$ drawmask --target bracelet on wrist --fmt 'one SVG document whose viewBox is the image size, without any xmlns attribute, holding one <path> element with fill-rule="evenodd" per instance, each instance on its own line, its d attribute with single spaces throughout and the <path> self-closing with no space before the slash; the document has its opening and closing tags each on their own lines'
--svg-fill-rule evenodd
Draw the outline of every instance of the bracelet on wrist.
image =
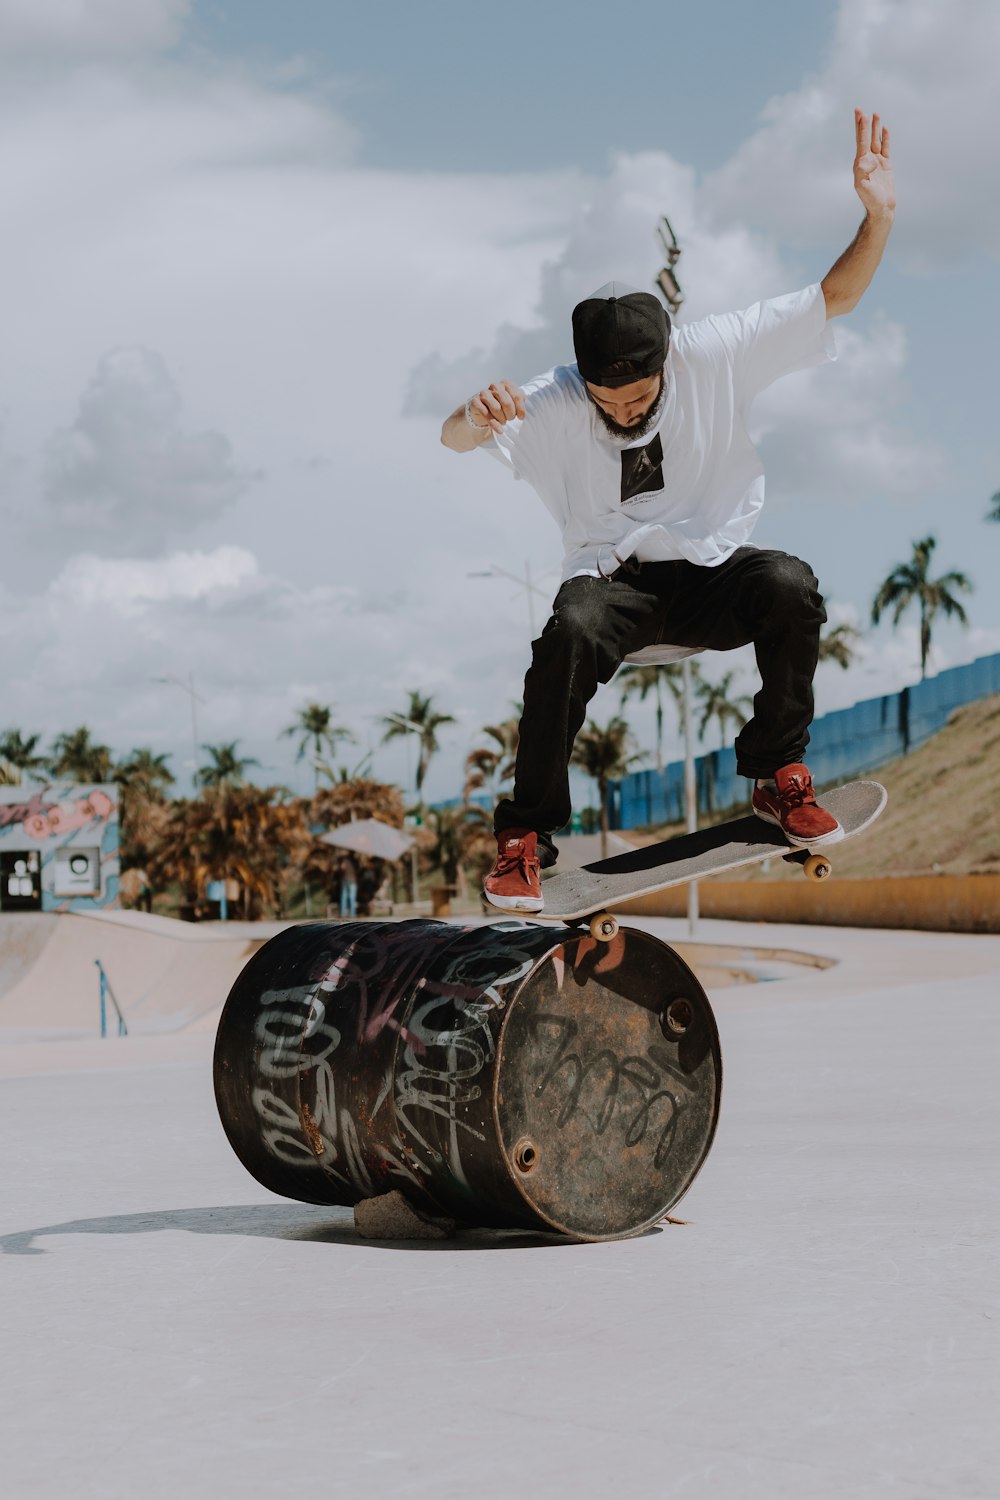
<svg viewBox="0 0 1000 1500">
<path fill-rule="evenodd" d="M 471 411 L 472 397 L 465 404 L 464 412 L 466 421 L 469 427 L 478 433 L 482 433 L 488 430 L 488 424 L 481 425 L 474 421 Z"/>
</svg>

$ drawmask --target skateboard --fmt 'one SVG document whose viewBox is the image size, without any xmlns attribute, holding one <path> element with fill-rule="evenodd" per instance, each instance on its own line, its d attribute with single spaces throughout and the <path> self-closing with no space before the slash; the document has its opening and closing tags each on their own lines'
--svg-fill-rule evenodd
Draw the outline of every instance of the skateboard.
<svg viewBox="0 0 1000 1500">
<path fill-rule="evenodd" d="M 588 925 L 593 938 L 608 943 L 617 935 L 618 922 L 608 909 L 629 899 L 779 856 L 801 865 L 806 878 L 819 881 L 833 872 L 829 854 L 789 845 L 779 828 L 751 815 L 636 849 L 579 868 L 542 877 L 543 910 L 533 915 L 534 919 Z M 821 804 L 837 818 L 847 839 L 863 832 L 881 815 L 889 794 L 880 783 L 865 780 L 848 783 L 823 794 Z"/>
</svg>

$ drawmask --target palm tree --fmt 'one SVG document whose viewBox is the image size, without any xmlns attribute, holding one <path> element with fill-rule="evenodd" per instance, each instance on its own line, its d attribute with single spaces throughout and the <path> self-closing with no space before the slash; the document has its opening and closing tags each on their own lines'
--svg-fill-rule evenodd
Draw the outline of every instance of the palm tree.
<svg viewBox="0 0 1000 1500">
<path fill-rule="evenodd" d="M 352 768 L 343 763 L 336 768 L 328 761 L 319 756 L 316 761 L 317 781 L 314 795 L 319 789 L 319 776 L 323 776 L 330 785 L 367 778 L 372 767 L 373 752 L 368 750 Z"/>
<path fill-rule="evenodd" d="M 397 787 L 359 776 L 336 782 L 317 791 L 310 805 L 310 819 L 314 823 L 330 829 L 355 820 L 375 819 L 396 828 L 403 828 L 405 816 L 404 800 Z"/>
<path fill-rule="evenodd" d="M 162 825 L 147 867 L 155 885 L 179 884 L 187 904 L 196 905 L 204 899 L 208 881 L 235 879 L 240 885 L 243 918 L 256 919 L 268 908 L 278 911 L 289 873 L 301 867 L 311 843 L 301 800 L 289 799 L 281 788 L 221 783 L 207 789 L 196 799 L 172 803 L 163 812 Z"/>
<path fill-rule="evenodd" d="M 54 777 L 64 777 L 80 783 L 105 783 L 111 780 L 113 773 L 113 761 L 110 747 L 93 743 L 90 730 L 84 725 L 75 730 L 62 733 L 54 739 L 52 752 L 49 758 L 49 767 Z"/>
<path fill-rule="evenodd" d="M 383 743 L 397 737 L 412 733 L 418 737 L 419 753 L 415 785 L 420 800 L 424 781 L 431 757 L 440 748 L 436 733 L 441 726 L 456 722 L 453 716 L 435 712 L 432 697 L 420 695 L 419 691 L 410 690 L 408 707 L 404 713 L 392 713 L 383 717 L 381 722 L 386 726 Z"/>
<path fill-rule="evenodd" d="M 831 661 L 846 670 L 855 658 L 857 643 L 861 638 L 861 632 L 850 623 L 842 623 L 830 628 L 820 639 L 818 659 L 820 663 Z"/>
<path fill-rule="evenodd" d="M 731 686 L 736 675 L 735 671 L 729 671 L 715 683 L 700 677 L 694 686 L 701 703 L 702 711 L 697 730 L 699 740 L 703 740 L 708 725 L 714 719 L 718 722 L 721 738 L 725 741 L 727 726 L 731 724 L 738 729 L 742 726 L 752 709 L 752 701 L 747 695 L 730 696 Z M 707 806 L 710 813 L 715 809 L 715 768 L 714 755 L 708 754 L 704 761 L 707 780 L 706 789 Z"/>
<path fill-rule="evenodd" d="M 201 745 L 211 758 L 211 764 L 198 769 L 198 781 L 204 788 L 239 787 L 244 784 L 247 768 L 260 764 L 257 760 L 251 757 L 239 757 L 236 752 L 238 741 L 234 741 L 215 746 Z"/>
<path fill-rule="evenodd" d="M 18 729 L 9 729 L 0 736 L 0 761 L 4 762 L 9 771 L 20 773 L 8 783 L 19 784 L 25 774 L 31 778 L 35 773 L 46 770 L 48 763 L 47 757 L 36 752 L 41 736 L 38 734 L 23 736 Z"/>
<path fill-rule="evenodd" d="M 316 788 L 318 788 L 322 751 L 335 754 L 339 741 L 353 742 L 355 737 L 351 730 L 333 723 L 333 707 L 309 701 L 297 712 L 297 721 L 280 732 L 285 737 L 299 737 L 297 760 L 304 759 L 307 748 L 311 745 Z"/>
<path fill-rule="evenodd" d="M 703 739 L 709 723 L 714 719 L 718 722 L 721 736 L 725 740 L 727 726 L 732 723 L 736 728 L 741 728 L 752 709 L 752 700 L 746 695 L 729 696 L 736 671 L 729 671 L 715 683 L 700 677 L 696 684 L 696 691 L 701 703 L 702 712 L 697 728 L 699 740 Z"/>
<path fill-rule="evenodd" d="M 166 789 L 176 781 L 167 764 L 169 756 L 144 747 L 136 749 L 114 769 L 113 778 L 120 789 L 120 829 L 122 870 L 145 868 L 148 864 L 165 821 L 163 814 L 166 804 Z"/>
<path fill-rule="evenodd" d="M 955 591 L 971 592 L 972 585 L 966 574 L 953 570 L 935 579 L 929 577 L 931 558 L 937 541 L 932 535 L 913 543 L 913 555 L 908 563 L 897 565 L 881 584 L 872 606 L 872 623 L 877 625 L 883 612 L 892 607 L 894 627 L 911 603 L 916 602 L 919 608 L 921 680 L 926 677 L 926 666 L 931 644 L 932 624 L 939 610 L 947 616 L 956 616 L 964 626 L 968 623 L 964 608 L 955 597 Z"/>
<path fill-rule="evenodd" d="M 523 704 L 515 703 L 515 715 L 499 724 L 483 726 L 481 733 L 494 743 L 474 748 L 467 756 L 465 762 L 466 779 L 463 788 L 463 797 L 467 801 L 472 792 L 496 781 L 503 782 L 513 777 L 519 740 L 520 717 L 523 711 Z"/>
<path fill-rule="evenodd" d="M 996 491 L 992 496 L 990 502 L 991 508 L 984 519 L 994 522 L 1000 522 L 1000 491 Z"/>
<path fill-rule="evenodd" d="M 630 695 L 637 694 L 641 703 L 650 691 L 654 692 L 656 705 L 656 770 L 663 771 L 662 743 L 663 739 L 663 688 L 668 689 L 683 724 L 683 668 L 678 662 L 663 664 L 633 664 L 624 667 L 618 675 L 622 683 L 620 703 L 623 709 Z"/>
<path fill-rule="evenodd" d="M 170 757 L 165 753 L 157 753 L 147 747 L 134 749 L 129 756 L 117 765 L 114 771 L 114 780 L 124 792 L 139 796 L 147 800 L 163 800 L 167 788 L 175 783 L 175 779 L 167 764 Z"/>
<path fill-rule="evenodd" d="M 601 846 L 602 858 L 607 856 L 608 815 L 607 796 L 609 781 L 625 775 L 633 765 L 645 758 L 645 753 L 631 751 L 632 739 L 628 724 L 619 716 L 613 716 L 603 728 L 593 719 L 577 734 L 570 763 L 577 766 L 597 782 L 601 817 Z"/>
<path fill-rule="evenodd" d="M 492 835 L 492 817 L 481 808 L 466 805 L 453 808 L 430 809 L 428 822 L 434 841 L 427 853 L 433 868 L 440 868 L 447 886 L 458 886 L 460 894 L 464 894 L 464 865 L 470 856 L 482 864 L 482 852 L 485 848 L 495 854 L 495 841 Z"/>
</svg>

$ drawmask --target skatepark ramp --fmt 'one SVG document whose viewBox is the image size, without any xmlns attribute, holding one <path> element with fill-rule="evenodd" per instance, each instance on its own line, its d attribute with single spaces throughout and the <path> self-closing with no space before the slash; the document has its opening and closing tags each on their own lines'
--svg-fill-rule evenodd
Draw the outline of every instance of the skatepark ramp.
<svg viewBox="0 0 1000 1500">
<path fill-rule="evenodd" d="M 9 1041 L 98 1034 L 100 1021 L 100 962 L 113 986 L 131 1035 L 177 1031 L 214 1021 L 236 977 L 252 953 L 288 923 L 193 924 L 133 911 L 84 913 L 8 913 L 0 916 L 0 1034 Z"/>
</svg>

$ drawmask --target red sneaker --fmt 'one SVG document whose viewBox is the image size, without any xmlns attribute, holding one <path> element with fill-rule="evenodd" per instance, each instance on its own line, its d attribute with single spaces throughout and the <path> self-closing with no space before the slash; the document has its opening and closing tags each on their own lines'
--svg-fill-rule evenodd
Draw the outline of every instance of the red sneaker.
<svg viewBox="0 0 1000 1500">
<path fill-rule="evenodd" d="M 794 845 L 810 847 L 832 844 L 843 838 L 843 829 L 837 820 L 817 803 L 810 773 L 803 763 L 793 763 L 777 770 L 774 776 L 774 787 L 755 785 L 752 797 L 752 810 L 758 817 L 781 828 L 788 842 Z"/>
<path fill-rule="evenodd" d="M 543 903 L 540 881 L 540 866 L 537 851 L 537 833 L 522 829 L 506 829 L 497 834 L 498 854 L 494 866 L 484 880 L 484 892 L 490 904 L 505 910 L 534 912 L 541 910 Z"/>
</svg>

